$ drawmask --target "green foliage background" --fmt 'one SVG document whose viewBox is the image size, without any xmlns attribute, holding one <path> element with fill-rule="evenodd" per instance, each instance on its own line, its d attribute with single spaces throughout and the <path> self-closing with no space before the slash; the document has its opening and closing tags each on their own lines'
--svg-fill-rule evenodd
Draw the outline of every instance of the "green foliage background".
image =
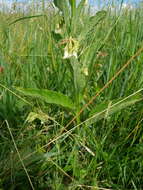
<svg viewBox="0 0 143 190">
<path fill-rule="evenodd" d="M 143 39 L 143 18 L 142 10 L 138 8 L 131 10 L 126 9 L 119 12 L 109 9 L 100 11 L 91 16 L 84 0 L 78 5 L 73 1 L 62 1 L 55 0 L 54 3 L 56 8 L 49 10 L 43 7 L 42 13 L 38 14 L 30 12 L 25 15 L 19 12 L 11 14 L 0 12 L 0 69 L 0 103 L 0 188 L 3 190 L 12 189 L 40 189 L 44 190 L 48 189 L 57 190 L 69 189 L 73 190 L 80 189 L 128 189 L 141 190 L 143 186 L 142 178 L 143 174 L 143 105 L 142 101 L 143 97 L 142 93 L 143 83 L 143 54 L 138 55 L 123 72 L 83 111 L 81 115 L 78 114 L 85 104 L 90 101 L 127 61 L 142 47 Z M 65 127 L 76 115 L 76 119 L 65 130 Z M 32 185 L 28 182 L 31 181 Z"/>
</svg>

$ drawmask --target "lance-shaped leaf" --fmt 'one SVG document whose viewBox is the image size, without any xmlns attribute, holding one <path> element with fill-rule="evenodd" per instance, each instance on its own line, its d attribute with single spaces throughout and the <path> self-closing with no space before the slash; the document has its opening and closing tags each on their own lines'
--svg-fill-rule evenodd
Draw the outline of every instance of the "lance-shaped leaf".
<svg viewBox="0 0 143 190">
<path fill-rule="evenodd" d="M 27 96 L 36 97 L 34 98 L 39 98 L 44 101 L 51 104 L 62 105 L 60 106 L 66 107 L 71 109 L 75 109 L 74 108 L 73 102 L 70 99 L 70 98 L 63 94 L 58 92 L 45 89 L 40 89 L 26 88 L 16 87 L 17 90 Z"/>
<path fill-rule="evenodd" d="M 90 114 L 90 118 L 86 120 L 88 121 L 86 122 L 84 123 L 91 124 L 100 120 L 104 118 L 108 118 L 108 116 L 110 116 L 115 113 L 135 104 L 136 103 L 143 100 L 143 96 L 139 93 L 133 93 L 133 94 L 123 99 L 113 100 L 113 101 L 101 103 L 101 104 L 96 106 L 91 112 Z"/>
</svg>

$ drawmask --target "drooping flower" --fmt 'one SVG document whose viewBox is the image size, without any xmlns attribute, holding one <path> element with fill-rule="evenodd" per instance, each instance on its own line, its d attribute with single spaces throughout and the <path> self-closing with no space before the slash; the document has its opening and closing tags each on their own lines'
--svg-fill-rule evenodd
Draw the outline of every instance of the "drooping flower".
<svg viewBox="0 0 143 190">
<path fill-rule="evenodd" d="M 59 24 L 56 24 L 55 31 L 56 34 L 61 34 L 62 32 L 62 30 Z"/>
<path fill-rule="evenodd" d="M 85 66 L 82 70 L 84 75 L 87 76 L 88 76 L 88 68 L 86 67 Z"/>
<path fill-rule="evenodd" d="M 63 44 L 67 44 L 66 45 L 64 49 L 64 54 L 63 59 L 67 59 L 73 57 L 77 58 L 79 56 L 77 56 L 79 45 L 78 41 L 77 40 L 72 38 L 71 36 L 70 38 L 63 41 Z"/>
</svg>

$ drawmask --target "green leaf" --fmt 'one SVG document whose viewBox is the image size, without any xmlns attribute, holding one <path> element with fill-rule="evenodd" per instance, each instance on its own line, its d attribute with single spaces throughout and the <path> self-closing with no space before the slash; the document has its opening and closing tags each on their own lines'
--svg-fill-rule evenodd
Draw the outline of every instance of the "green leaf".
<svg viewBox="0 0 143 190">
<path fill-rule="evenodd" d="M 29 16 L 21 17 L 15 20 L 8 25 L 10 25 L 14 24 L 20 21 L 28 19 L 35 18 L 43 16 L 46 16 L 42 14 L 43 15 L 37 15 Z"/>
<path fill-rule="evenodd" d="M 93 109 L 90 114 L 90 117 L 86 123 L 91 124 L 102 119 L 112 115 L 113 114 L 119 111 L 128 107 L 129 106 L 133 105 L 138 102 L 142 100 L 143 100 L 143 96 L 139 93 L 137 94 L 135 93 L 123 99 L 121 99 L 105 102 L 101 104 L 96 106 L 97 107 Z"/>
<path fill-rule="evenodd" d="M 55 0 L 53 1 L 55 6 L 61 11 L 63 11 L 64 3 L 65 0 Z"/>
<path fill-rule="evenodd" d="M 68 29 L 69 29 L 70 23 L 70 9 L 68 4 L 68 0 L 54 0 L 53 2 L 56 7 L 62 12 L 63 20 L 63 21 Z"/>
<path fill-rule="evenodd" d="M 96 16 L 101 17 L 105 17 L 107 15 L 107 11 L 103 10 L 99 11 L 96 13 Z"/>
<path fill-rule="evenodd" d="M 91 16 L 89 20 L 91 20 L 89 21 L 97 24 L 107 16 L 107 11 L 101 10 L 103 11 L 98 11 L 95 16 Z"/>
<path fill-rule="evenodd" d="M 71 7 L 75 6 L 76 4 L 76 0 L 69 0 L 69 3 Z"/>
<path fill-rule="evenodd" d="M 71 28 L 72 34 L 73 36 L 77 35 L 77 31 L 79 31 L 79 27 L 81 31 L 81 24 L 79 22 L 79 17 L 82 22 L 83 22 L 84 15 L 85 11 L 84 12 L 85 8 L 85 1 L 87 0 L 81 0 L 77 6 L 76 8 L 76 4 L 74 4 L 72 0 L 70 1 L 70 0 L 68 1 L 71 2 L 70 5 L 71 3 L 71 14 L 72 12 L 71 18 L 72 16 L 71 23 Z"/>
<path fill-rule="evenodd" d="M 66 107 L 72 109 L 74 109 L 74 106 L 72 102 L 67 96 L 63 94 L 58 92 L 45 89 L 41 89 L 25 88 L 15 87 L 17 90 L 27 96 L 29 96 L 39 98 L 44 101 L 51 104 L 62 105 L 60 106 Z"/>
<path fill-rule="evenodd" d="M 71 8 L 72 18 L 75 14 L 76 10 L 76 0 L 69 0 L 69 5 L 70 3 Z"/>
</svg>

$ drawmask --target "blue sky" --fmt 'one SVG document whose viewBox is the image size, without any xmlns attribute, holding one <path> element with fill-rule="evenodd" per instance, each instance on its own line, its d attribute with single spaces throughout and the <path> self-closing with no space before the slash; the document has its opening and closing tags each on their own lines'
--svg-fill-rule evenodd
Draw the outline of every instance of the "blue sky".
<svg viewBox="0 0 143 190">
<path fill-rule="evenodd" d="M 112 2 L 113 1 L 117 3 L 117 4 L 123 1 L 123 3 L 128 4 L 128 3 L 131 4 L 136 4 L 142 0 L 88 0 L 92 6 L 101 6 L 99 5 L 103 6 L 101 5 L 111 4 L 108 2 Z M 3 2 L 10 4 L 13 2 L 17 2 L 15 1 L 19 2 L 23 2 L 34 1 L 32 0 L 3 0 Z M 40 0 L 33 0 L 38 2 Z M 2 0 L 0 0 L 1 3 Z M 44 0 L 47 1 L 49 0 Z"/>
<path fill-rule="evenodd" d="M 92 5 L 96 3 L 94 2 L 98 2 L 101 3 L 106 1 L 107 2 L 112 2 L 109 0 L 89 0 L 89 1 Z M 138 2 L 142 0 L 123 0 L 124 3 L 133 3 L 133 4 Z M 123 1 L 121 0 L 115 0 L 120 3 L 121 2 Z"/>
<path fill-rule="evenodd" d="M 140 1 L 141 0 L 124 0 L 125 3 L 128 3 L 126 2 L 131 3 L 136 3 Z M 90 0 L 89 1 L 93 4 L 99 0 Z M 5 1 L 9 2 L 13 2 L 17 0 L 6 0 Z M 18 0 L 16 1 L 18 2 L 22 1 L 20 2 L 25 1 L 29 1 L 27 0 Z M 100 0 L 98 1 L 101 2 L 105 2 L 105 0 Z M 121 2 L 121 0 L 116 0 L 119 2 Z M 39 0 L 37 0 L 37 1 L 38 1 Z M 107 0 L 106 1 L 107 3 Z"/>
</svg>

